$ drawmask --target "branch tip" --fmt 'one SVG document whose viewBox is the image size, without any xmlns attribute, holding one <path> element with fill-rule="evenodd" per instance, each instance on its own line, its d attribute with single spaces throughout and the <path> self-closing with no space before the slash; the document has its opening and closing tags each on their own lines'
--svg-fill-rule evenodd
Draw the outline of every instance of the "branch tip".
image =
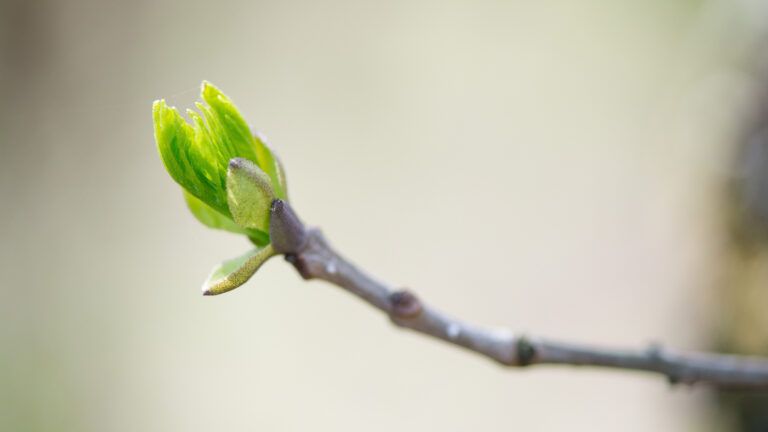
<svg viewBox="0 0 768 432">
<path fill-rule="evenodd" d="M 243 167 L 245 163 L 245 158 L 236 157 L 231 159 L 230 159 L 228 163 L 228 167 L 234 169 L 238 169 L 243 168 Z"/>
</svg>

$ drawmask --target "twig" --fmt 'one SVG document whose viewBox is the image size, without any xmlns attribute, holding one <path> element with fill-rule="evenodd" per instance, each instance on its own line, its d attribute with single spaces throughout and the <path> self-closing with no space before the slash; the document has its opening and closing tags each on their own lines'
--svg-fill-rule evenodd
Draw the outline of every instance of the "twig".
<svg viewBox="0 0 768 432">
<path fill-rule="evenodd" d="M 653 345 L 645 350 L 627 350 L 596 348 L 518 335 L 509 331 L 488 329 L 463 322 L 429 306 L 408 290 L 394 290 L 367 275 L 333 250 L 318 229 L 306 229 L 286 202 L 276 200 L 272 207 L 271 237 L 276 250 L 291 262 L 304 279 L 321 279 L 345 289 L 386 314 L 394 324 L 462 347 L 490 358 L 506 366 L 515 367 L 549 364 L 604 367 L 625 370 L 653 372 L 663 375 L 673 384 L 707 384 L 721 388 L 768 390 L 768 360 L 760 358 L 706 353 L 678 353 Z"/>
</svg>

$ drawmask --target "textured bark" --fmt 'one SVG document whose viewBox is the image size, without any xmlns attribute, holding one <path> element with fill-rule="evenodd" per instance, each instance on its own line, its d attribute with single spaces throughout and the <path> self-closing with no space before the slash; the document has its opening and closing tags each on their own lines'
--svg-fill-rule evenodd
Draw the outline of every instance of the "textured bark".
<svg viewBox="0 0 768 432">
<path fill-rule="evenodd" d="M 657 345 L 641 350 L 612 349 L 592 347 L 527 336 L 509 331 L 480 327 L 452 317 L 425 303 L 409 290 L 396 290 L 370 277 L 332 249 L 319 230 L 304 228 L 287 203 L 277 202 L 273 205 L 273 232 L 280 226 L 291 226 L 281 234 L 281 244 L 286 245 L 282 251 L 304 279 L 320 279 L 331 283 L 355 295 L 388 316 L 395 325 L 421 333 L 485 356 L 507 366 L 518 367 L 537 365 L 557 365 L 590 366 L 656 373 L 666 377 L 672 384 L 706 384 L 721 388 L 768 389 L 768 360 L 762 358 L 705 353 L 681 353 L 664 349 Z"/>
</svg>

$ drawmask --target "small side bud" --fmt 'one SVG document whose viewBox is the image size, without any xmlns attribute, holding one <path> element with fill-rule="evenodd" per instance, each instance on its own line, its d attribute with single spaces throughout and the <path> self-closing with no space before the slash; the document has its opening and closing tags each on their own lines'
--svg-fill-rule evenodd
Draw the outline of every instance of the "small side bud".
<svg viewBox="0 0 768 432">
<path fill-rule="evenodd" d="M 389 297 L 392 309 L 392 315 L 397 318 L 411 318 L 417 316 L 422 310 L 422 306 L 420 300 L 412 293 L 406 290 L 402 290 L 391 293 Z"/>
<path fill-rule="evenodd" d="M 536 349 L 532 343 L 525 337 L 521 336 L 518 340 L 516 345 L 517 357 L 517 362 L 519 366 L 528 366 L 532 364 L 537 354 Z"/>
</svg>

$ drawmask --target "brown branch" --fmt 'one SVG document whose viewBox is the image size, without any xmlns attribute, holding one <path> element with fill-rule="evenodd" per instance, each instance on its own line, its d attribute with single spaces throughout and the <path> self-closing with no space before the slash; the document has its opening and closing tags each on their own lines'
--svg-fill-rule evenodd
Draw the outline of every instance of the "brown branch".
<svg viewBox="0 0 768 432">
<path fill-rule="evenodd" d="M 680 353 L 666 350 L 654 345 L 645 350 L 627 350 L 596 348 L 519 335 L 508 331 L 488 329 L 463 322 L 427 305 L 407 290 L 394 290 L 367 275 L 333 250 L 318 229 L 306 229 L 287 203 L 277 200 L 273 203 L 271 235 L 276 250 L 292 263 L 304 279 L 321 279 L 345 289 L 386 314 L 394 324 L 453 344 L 490 358 L 506 366 L 515 367 L 549 364 L 604 367 L 625 370 L 653 372 L 666 376 L 670 383 L 702 383 L 717 387 L 768 390 L 768 360 L 759 358 L 706 353 Z"/>
</svg>

